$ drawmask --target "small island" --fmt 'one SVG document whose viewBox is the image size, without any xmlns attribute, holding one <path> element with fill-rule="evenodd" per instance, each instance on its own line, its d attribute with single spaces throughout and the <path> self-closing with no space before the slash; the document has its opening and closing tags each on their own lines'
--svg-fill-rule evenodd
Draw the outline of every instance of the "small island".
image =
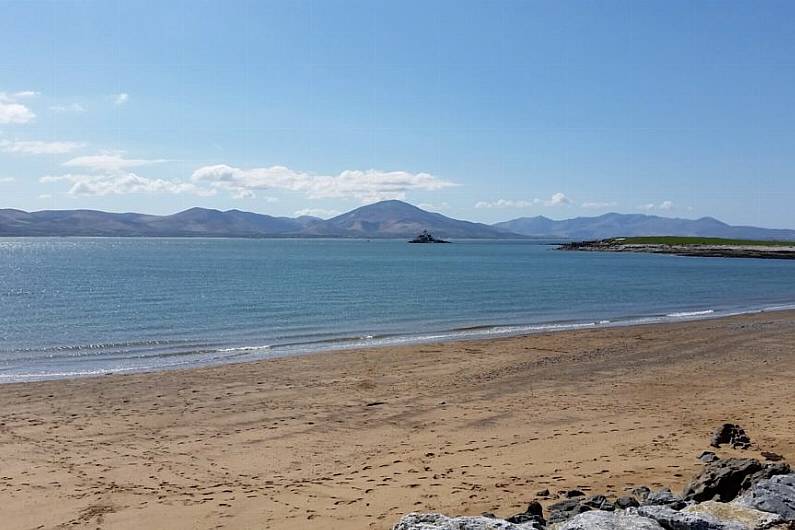
<svg viewBox="0 0 795 530">
<path fill-rule="evenodd" d="M 451 243 L 448 241 L 434 238 L 431 233 L 426 230 L 422 230 L 424 231 L 418 235 L 413 239 L 408 242 L 411 243 L 444 243 L 442 244 Z"/>
<path fill-rule="evenodd" d="M 660 236 L 662 237 L 620 237 L 607 239 L 566 243 L 561 245 L 558 249 L 574 251 L 629 252 L 670 254 L 682 256 L 778 259 L 795 259 L 795 242 L 758 240 L 741 240 L 717 238 Z"/>
</svg>

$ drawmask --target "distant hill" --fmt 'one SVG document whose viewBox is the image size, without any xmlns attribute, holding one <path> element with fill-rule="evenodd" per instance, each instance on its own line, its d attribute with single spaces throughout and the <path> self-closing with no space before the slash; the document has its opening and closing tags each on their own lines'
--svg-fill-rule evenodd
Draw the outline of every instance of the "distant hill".
<svg viewBox="0 0 795 530">
<path fill-rule="evenodd" d="M 362 207 L 328 220 L 307 216 L 295 218 L 271 216 L 234 210 L 222 211 L 212 209 L 194 208 L 172 215 L 160 216 L 131 213 L 110 213 L 88 210 L 43 211 L 30 213 L 18 210 L 0 210 L 0 236 L 106 236 L 129 237 L 141 236 L 156 237 L 326 237 L 409 238 L 426 229 L 439 237 L 458 238 L 499 238 L 522 237 L 488 225 L 453 219 L 437 213 L 428 212 L 402 201 L 383 201 Z"/>
<path fill-rule="evenodd" d="M 494 227 L 530 237 L 548 237 L 579 240 L 600 239 L 624 236 L 685 236 L 716 237 L 736 239 L 795 240 L 795 230 L 762 228 L 746 226 L 732 226 L 710 217 L 706 217 L 694 220 L 677 218 L 669 218 L 651 215 L 610 213 L 596 217 L 581 217 L 556 221 L 542 216 L 520 218 L 495 224 Z"/>
<path fill-rule="evenodd" d="M 0 236 L 92 236 L 137 237 L 320 237 L 379 238 L 410 238 L 424 230 L 429 230 L 435 237 L 459 239 L 499 239 L 528 237 L 581 240 L 598 239 L 623 236 L 684 236 L 717 237 L 736 239 L 795 240 L 795 230 L 781 230 L 729 225 L 709 217 L 696 220 L 681 219 L 644 215 L 607 214 L 597 217 L 586 217 L 557 221 L 543 217 L 521 218 L 491 225 L 455 219 L 436 213 L 426 211 L 402 201 L 390 200 L 363 206 L 327 220 L 309 216 L 293 218 L 272 216 L 235 210 L 221 211 L 212 209 L 194 208 L 171 215 L 162 216 L 133 213 L 112 213 L 90 210 L 72 210 L 28 212 L 10 209 L 0 210 Z"/>
<path fill-rule="evenodd" d="M 0 210 L 0 236 L 106 236 L 129 237 L 139 236 L 164 237 L 214 236 L 219 237 L 260 237 L 270 235 L 298 234 L 316 222 L 322 222 L 320 218 L 306 217 L 294 218 L 276 217 L 233 210 L 223 212 L 211 209 L 194 208 L 172 215 L 160 216 L 131 213 L 111 213 L 88 210 L 43 211 L 30 213 L 17 210 Z"/>
<path fill-rule="evenodd" d="M 504 238 L 517 236 L 507 231 L 483 224 L 449 218 L 441 214 L 426 211 L 405 202 L 396 200 L 389 200 L 363 206 L 323 222 L 315 224 L 307 228 L 306 233 L 326 235 L 344 235 L 352 237 L 382 238 L 387 237 L 414 237 L 423 230 L 428 230 L 436 236 L 448 238 Z"/>
</svg>

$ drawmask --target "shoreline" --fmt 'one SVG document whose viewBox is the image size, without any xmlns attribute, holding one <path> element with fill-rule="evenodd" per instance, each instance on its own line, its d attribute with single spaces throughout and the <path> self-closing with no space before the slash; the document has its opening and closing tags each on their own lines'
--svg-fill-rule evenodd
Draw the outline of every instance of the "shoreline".
<svg viewBox="0 0 795 530">
<path fill-rule="evenodd" d="M 259 362 L 276 359 L 319 355 L 351 350 L 355 351 L 388 348 L 395 348 L 427 345 L 465 343 L 476 341 L 528 337 L 550 333 L 561 333 L 586 329 L 605 329 L 652 325 L 661 325 L 785 311 L 795 311 L 795 303 L 784 302 L 774 305 L 753 306 L 746 308 L 689 310 L 663 314 L 654 314 L 608 320 L 585 319 L 580 321 L 556 321 L 533 324 L 512 324 L 472 326 L 419 334 L 368 335 L 357 338 L 330 339 L 325 341 L 274 346 L 269 345 L 225 347 L 208 352 L 187 353 L 183 355 L 196 355 L 204 353 L 216 357 L 198 359 L 170 365 L 129 368 L 111 368 L 86 372 L 38 373 L 8 375 L 0 373 L 0 386 L 21 383 L 105 377 L 115 375 L 151 374 L 166 371 L 180 371 Z"/>
<path fill-rule="evenodd" d="M 790 260 L 795 259 L 795 244 L 789 245 L 749 245 L 713 244 L 664 244 L 642 243 L 624 243 L 622 238 L 565 243 L 559 246 L 558 250 L 571 251 L 629 253 L 666 254 L 684 257 L 699 257 Z"/>
<path fill-rule="evenodd" d="M 708 320 L 580 330 L 487 340 L 343 351 L 193 369 L 0 385 L 0 459 L 5 462 L 0 484 L 6 529 L 75 525 L 105 528 L 237 528 L 386 530 L 410 510 L 475 515 L 485 511 L 506 515 L 520 511 L 538 490 L 578 489 L 616 495 L 635 485 L 679 488 L 701 465 L 696 456 L 708 446 L 710 430 L 727 420 L 743 425 L 756 445 L 747 450 L 721 449 L 720 456 L 759 456 L 760 451 L 772 451 L 795 460 L 795 408 L 790 386 L 795 374 L 795 311 L 781 311 Z"/>
</svg>

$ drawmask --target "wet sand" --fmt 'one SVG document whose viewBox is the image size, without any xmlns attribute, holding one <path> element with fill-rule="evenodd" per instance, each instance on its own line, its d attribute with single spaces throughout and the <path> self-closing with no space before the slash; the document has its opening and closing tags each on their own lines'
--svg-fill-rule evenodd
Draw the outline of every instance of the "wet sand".
<svg viewBox="0 0 795 530">
<path fill-rule="evenodd" d="M 795 312 L 781 312 L 686 323 L 585 330 L 504 339 L 340 352 L 202 369 L 0 386 L 0 503 L 3 529 L 61 528 L 156 529 L 388 529 L 404 512 L 434 510 L 450 514 L 515 513 L 541 489 L 572 489 L 617 494 L 634 485 L 681 487 L 700 466 L 696 456 L 707 447 L 711 429 L 726 420 L 741 424 L 756 443 L 750 451 L 719 450 L 719 454 L 759 455 L 760 450 L 775 451 L 795 461 Z"/>
</svg>

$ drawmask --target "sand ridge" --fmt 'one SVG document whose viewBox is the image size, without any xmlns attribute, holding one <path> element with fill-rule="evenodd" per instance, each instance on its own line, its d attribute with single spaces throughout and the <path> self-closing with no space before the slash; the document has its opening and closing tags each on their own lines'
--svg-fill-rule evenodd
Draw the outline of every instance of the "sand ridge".
<svg viewBox="0 0 795 530">
<path fill-rule="evenodd" d="M 761 450 L 775 451 L 795 461 L 795 410 L 791 388 L 795 369 L 795 312 L 779 312 L 686 323 L 585 330 L 504 339 L 339 352 L 202 369 L 0 386 L 0 497 L 4 529 L 71 528 L 387 529 L 407 510 L 438 510 L 449 514 L 514 513 L 539 490 L 577 489 L 618 494 L 635 485 L 680 487 L 701 466 L 695 456 L 707 447 L 711 428 L 727 419 L 744 426 L 756 444 L 744 455 L 757 456 Z M 721 449 L 721 456 L 741 452 Z"/>
</svg>

